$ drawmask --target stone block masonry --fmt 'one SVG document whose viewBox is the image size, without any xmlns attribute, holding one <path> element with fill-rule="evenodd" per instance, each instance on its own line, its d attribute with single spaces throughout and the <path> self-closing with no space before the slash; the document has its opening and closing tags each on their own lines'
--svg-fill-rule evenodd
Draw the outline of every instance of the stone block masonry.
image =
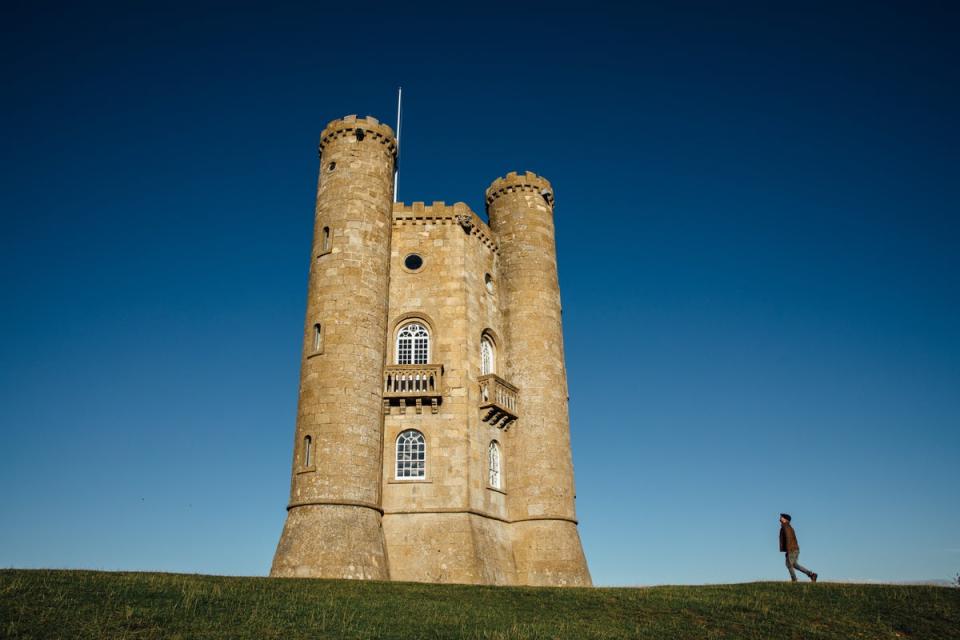
<svg viewBox="0 0 960 640">
<path fill-rule="evenodd" d="M 348 117 L 331 122 L 321 135 L 319 176 L 288 514 L 270 575 L 488 584 L 591 585 L 577 530 L 553 223 L 554 192 L 549 182 L 533 173 L 512 173 L 493 182 L 486 194 L 489 226 L 463 203 L 392 203 L 396 143 L 391 129 L 373 118 Z"/>
</svg>

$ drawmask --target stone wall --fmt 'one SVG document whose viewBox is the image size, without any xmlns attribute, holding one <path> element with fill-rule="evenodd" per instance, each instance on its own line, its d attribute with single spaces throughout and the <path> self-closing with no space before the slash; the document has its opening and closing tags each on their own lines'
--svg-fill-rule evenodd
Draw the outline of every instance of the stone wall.
<svg viewBox="0 0 960 640">
<path fill-rule="evenodd" d="M 495 273 L 495 246 L 485 225 L 465 204 L 432 203 L 395 206 L 390 299 L 391 336 L 388 365 L 395 362 L 395 330 L 414 319 L 428 324 L 431 332 L 431 364 L 443 365 L 443 400 L 436 414 L 423 408 L 391 406 L 385 421 L 383 492 L 384 525 L 392 578 L 405 580 L 513 584 L 514 574 L 506 520 L 506 494 L 487 487 L 487 448 L 491 440 L 503 436 L 497 429 L 481 422 L 478 411 L 479 342 L 483 329 L 499 329 L 501 321 L 496 296 L 489 293 L 483 275 Z M 405 429 L 416 429 L 425 435 L 427 446 L 426 478 L 419 480 L 395 478 L 396 438 Z M 423 266 L 414 272 L 404 266 L 405 257 L 415 253 L 423 259 Z"/>
</svg>

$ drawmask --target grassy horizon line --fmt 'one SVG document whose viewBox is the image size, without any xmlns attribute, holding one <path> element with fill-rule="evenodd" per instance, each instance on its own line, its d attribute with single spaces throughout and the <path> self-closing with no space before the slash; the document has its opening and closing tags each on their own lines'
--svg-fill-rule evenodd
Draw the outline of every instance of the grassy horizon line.
<svg viewBox="0 0 960 640">
<path fill-rule="evenodd" d="M 960 590 L 931 585 L 760 582 L 720 585 L 601 587 L 512 587 L 237 576 L 96 570 L 0 569 L 0 638 L 208 638 L 212 639 L 311 638 L 467 638 L 471 639 L 612 638 L 734 639 L 789 638 L 844 640 L 851 638 L 960 638 Z"/>
</svg>

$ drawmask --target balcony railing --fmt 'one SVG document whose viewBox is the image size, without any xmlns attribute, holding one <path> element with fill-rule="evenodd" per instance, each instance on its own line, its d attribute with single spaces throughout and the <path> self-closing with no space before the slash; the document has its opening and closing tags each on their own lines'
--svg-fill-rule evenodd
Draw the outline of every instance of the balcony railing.
<svg viewBox="0 0 960 640">
<path fill-rule="evenodd" d="M 443 366 L 439 364 L 427 364 L 425 365 L 386 365 L 384 372 L 384 413 L 389 413 L 391 405 L 396 405 L 400 407 L 400 412 L 405 413 L 408 400 L 412 400 L 417 412 L 421 413 L 425 399 L 430 405 L 433 413 L 437 413 L 439 403 L 442 398 L 442 384 Z"/>
<path fill-rule="evenodd" d="M 508 429 L 511 423 L 518 418 L 517 405 L 518 389 L 495 374 L 488 374 L 478 377 L 480 392 L 479 406 L 481 410 L 483 422 L 488 422 L 499 428 Z"/>
</svg>

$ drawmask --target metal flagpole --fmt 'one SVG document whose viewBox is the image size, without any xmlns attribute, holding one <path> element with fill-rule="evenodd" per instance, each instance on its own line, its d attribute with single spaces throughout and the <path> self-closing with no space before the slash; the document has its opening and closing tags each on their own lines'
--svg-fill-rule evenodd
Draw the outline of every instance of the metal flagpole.
<svg viewBox="0 0 960 640">
<path fill-rule="evenodd" d="M 402 87 L 398 87 L 397 120 L 396 132 L 397 148 L 397 157 L 395 163 L 394 188 L 394 203 L 398 202 L 398 186 L 400 147 L 401 114 L 401 109 Z"/>
</svg>

